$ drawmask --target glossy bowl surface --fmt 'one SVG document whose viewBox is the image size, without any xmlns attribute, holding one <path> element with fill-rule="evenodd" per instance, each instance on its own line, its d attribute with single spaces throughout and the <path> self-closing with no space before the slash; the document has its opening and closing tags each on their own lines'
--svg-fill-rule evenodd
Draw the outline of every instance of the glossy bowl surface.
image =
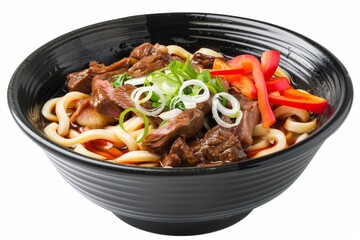
<svg viewBox="0 0 360 240">
<path fill-rule="evenodd" d="M 289 187 L 300 175 L 314 156 L 324 141 L 340 127 L 350 110 L 353 97 L 353 90 L 351 80 L 345 68 L 333 54 L 315 42 L 299 34 L 284 28 L 259 21 L 224 15 L 200 13 L 164 13 L 128 17 L 100 23 L 82 28 L 63 35 L 46 44 L 35 51 L 19 65 L 8 86 L 8 105 L 15 120 L 21 129 L 36 143 L 42 148 L 62 176 L 75 188 L 88 199 L 110 211 L 129 224 L 148 231 L 174 235 L 188 235 L 210 232 L 230 226 L 243 218 L 255 208 L 273 199 Z M 63 94 L 66 90 L 65 78 L 68 73 L 85 68 L 90 60 L 95 60 L 107 64 L 128 55 L 133 48 L 146 41 L 152 43 L 177 44 L 192 52 L 202 47 L 211 48 L 228 56 L 250 53 L 259 57 L 264 50 L 276 49 L 281 52 L 281 66 L 292 75 L 294 85 L 328 99 L 329 105 L 324 115 L 320 117 L 320 128 L 307 139 L 296 145 L 280 152 L 248 161 L 213 167 L 167 169 L 138 167 L 113 164 L 85 157 L 49 141 L 43 132 L 44 124 L 40 114 L 42 105 L 51 97 Z"/>
</svg>

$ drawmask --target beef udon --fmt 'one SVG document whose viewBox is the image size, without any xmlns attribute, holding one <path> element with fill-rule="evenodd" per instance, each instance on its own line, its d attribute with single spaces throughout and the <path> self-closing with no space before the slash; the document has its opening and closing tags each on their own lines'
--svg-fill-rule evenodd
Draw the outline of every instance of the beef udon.
<svg viewBox="0 0 360 240">
<path fill-rule="evenodd" d="M 244 54 L 231 58 L 204 47 L 193 54 L 178 46 L 145 43 L 133 49 L 129 56 L 107 65 L 94 61 L 90 62 L 88 68 L 68 74 L 66 84 L 69 91 L 63 96 L 49 99 L 42 108 L 42 114 L 48 123 L 44 130 L 45 134 L 56 143 L 70 148 L 77 152 L 96 159 L 121 164 L 131 164 L 150 167 L 183 167 L 217 165 L 250 159 L 279 151 L 304 139 L 312 133 L 317 126 L 317 116 L 323 113 L 327 105 L 327 101 L 306 91 L 294 88 L 291 84 L 291 76 L 279 67 L 280 53 L 275 50 L 265 51 L 260 59 L 248 54 Z"/>
</svg>

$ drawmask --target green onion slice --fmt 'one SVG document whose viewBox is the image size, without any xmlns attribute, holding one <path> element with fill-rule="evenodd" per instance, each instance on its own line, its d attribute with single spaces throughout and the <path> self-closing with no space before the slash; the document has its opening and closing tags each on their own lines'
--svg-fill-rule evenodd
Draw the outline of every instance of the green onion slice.
<svg viewBox="0 0 360 240">
<path fill-rule="evenodd" d="M 141 143 L 142 141 L 147 135 L 149 131 L 149 121 L 146 115 L 142 112 L 134 107 L 131 107 L 126 109 L 122 112 L 121 113 L 119 117 L 119 126 L 125 131 L 126 131 L 124 127 L 124 120 L 127 113 L 132 112 L 142 117 L 144 124 L 144 131 L 141 138 L 137 141 L 137 143 Z"/>
</svg>

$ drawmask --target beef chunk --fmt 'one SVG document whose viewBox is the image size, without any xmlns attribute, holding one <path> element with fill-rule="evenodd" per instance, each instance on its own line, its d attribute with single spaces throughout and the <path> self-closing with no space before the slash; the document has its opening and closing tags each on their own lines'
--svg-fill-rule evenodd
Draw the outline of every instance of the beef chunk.
<svg viewBox="0 0 360 240">
<path fill-rule="evenodd" d="M 180 166 L 193 166 L 197 161 L 197 160 L 194 154 L 189 147 L 185 141 L 185 137 L 184 135 L 180 135 L 174 142 L 171 147 L 169 154 L 161 161 L 162 166 L 169 166 L 173 167 Z"/>
<path fill-rule="evenodd" d="M 145 43 L 134 49 L 131 53 L 130 56 L 139 60 L 139 61 L 130 68 L 128 72 L 130 76 L 137 77 L 144 76 L 156 70 L 158 70 L 168 65 L 172 59 L 172 56 L 168 52 L 166 47 L 158 44 L 152 45 L 149 43 Z"/>
<path fill-rule="evenodd" d="M 139 77 L 144 76 L 156 70 L 158 70 L 166 66 L 167 64 L 163 61 L 162 60 L 160 55 L 149 55 L 151 56 L 146 56 L 144 57 L 136 63 L 129 69 L 128 74 L 134 77 Z"/>
<path fill-rule="evenodd" d="M 191 59 L 191 66 L 192 64 L 195 68 L 206 69 L 211 69 L 213 66 L 214 61 L 216 57 L 208 55 L 198 52 L 196 53 L 195 53 Z M 224 58 L 221 58 L 222 61 L 228 61 Z"/>
<path fill-rule="evenodd" d="M 107 76 L 102 75 L 98 75 L 93 79 L 92 88 L 92 93 L 90 101 L 91 106 L 92 106 L 101 114 L 111 117 L 118 117 L 122 110 L 130 107 L 134 107 L 134 103 L 132 101 L 130 97 L 131 93 L 135 88 L 133 85 L 127 84 L 120 87 L 116 88 L 107 80 Z"/>
<path fill-rule="evenodd" d="M 212 105 L 212 97 L 209 97 L 207 100 L 196 104 L 196 108 L 197 108 L 204 112 L 205 115 L 209 113 L 211 111 Z"/>
<path fill-rule="evenodd" d="M 245 101 L 241 103 L 241 109 L 243 112 L 243 116 L 241 121 L 238 125 L 233 128 L 232 127 L 232 132 L 241 142 L 242 147 L 245 148 L 251 145 L 253 141 L 252 134 L 254 128 L 260 121 L 260 113 L 258 107 L 258 103 L 255 101 Z"/>
<path fill-rule="evenodd" d="M 239 140 L 227 129 L 225 129 L 217 125 L 206 133 L 204 137 L 197 146 L 193 150 L 196 157 L 203 163 L 215 162 L 219 161 L 226 162 L 232 162 L 237 161 L 241 159 L 246 158 L 246 154 L 244 152 L 242 148 Z"/>
<path fill-rule="evenodd" d="M 154 47 L 151 43 L 148 43 L 146 42 L 135 48 L 134 48 L 130 54 L 130 57 L 132 57 L 139 60 L 140 59 L 146 56 L 151 55 Z"/>
<path fill-rule="evenodd" d="M 147 136 L 142 143 L 144 147 L 152 151 L 159 153 L 165 152 L 171 145 L 175 139 L 177 139 L 180 135 L 184 135 L 185 139 L 191 138 L 192 137 L 199 133 L 203 125 L 205 113 L 204 112 L 196 108 L 192 109 L 188 109 L 173 118 L 169 120 L 163 125 L 151 132 Z"/>
<path fill-rule="evenodd" d="M 69 91 L 78 91 L 84 93 L 90 93 L 91 91 L 91 82 L 94 74 L 92 72 L 89 68 L 78 72 L 71 73 L 67 75 L 67 84 Z"/>
<path fill-rule="evenodd" d="M 195 65 L 201 68 L 208 69 L 212 68 L 215 58 L 215 57 L 208 55 L 206 55 L 202 53 L 195 53 L 192 58 L 191 60 L 191 64 L 194 65 Z"/>
<path fill-rule="evenodd" d="M 168 52 L 167 47 L 157 44 L 153 45 L 149 43 L 145 43 L 137 47 L 131 52 L 130 57 L 124 58 L 107 66 L 101 63 L 95 61 L 91 61 L 88 68 L 81 71 L 68 74 L 67 79 L 67 84 L 69 91 L 79 91 L 85 93 L 90 93 L 92 89 L 92 79 L 97 75 L 106 75 L 111 76 L 128 71 L 129 75 L 136 77 L 144 76 L 154 71 L 165 67 L 172 60 L 172 56 Z"/>
<path fill-rule="evenodd" d="M 92 80 L 95 76 L 100 74 L 104 75 L 111 76 L 122 73 L 127 71 L 128 67 L 131 62 L 131 58 L 124 58 L 108 66 L 106 66 L 95 61 L 91 61 L 89 64 L 89 68 L 83 70 L 78 72 L 74 72 L 67 75 L 67 84 L 69 91 L 77 91 L 85 93 L 90 93 L 92 88 Z"/>
<path fill-rule="evenodd" d="M 126 72 L 126 70 L 133 62 L 131 58 L 124 58 L 111 64 L 107 66 L 103 64 L 99 63 L 98 63 L 95 61 L 91 61 L 89 64 L 91 70 L 97 74 L 103 74 L 109 72 L 115 71 L 120 69 L 124 69 Z"/>
</svg>

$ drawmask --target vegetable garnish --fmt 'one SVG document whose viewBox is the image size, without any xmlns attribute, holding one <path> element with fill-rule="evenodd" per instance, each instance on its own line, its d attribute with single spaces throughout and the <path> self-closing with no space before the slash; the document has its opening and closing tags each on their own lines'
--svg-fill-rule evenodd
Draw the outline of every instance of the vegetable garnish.
<svg viewBox="0 0 360 240">
<path fill-rule="evenodd" d="M 285 90 L 279 91 L 279 94 L 269 94 L 268 98 L 271 103 L 293 107 L 302 109 L 310 111 L 315 113 L 322 114 L 325 110 L 327 106 L 327 100 L 323 98 L 316 96 L 306 92 L 306 93 L 293 88 L 290 88 Z"/>
<path fill-rule="evenodd" d="M 221 92 L 225 92 L 226 90 L 220 79 L 216 77 L 212 77 L 208 69 L 198 73 L 190 64 L 190 60 L 188 57 L 184 63 L 177 60 L 170 62 L 167 67 L 156 71 L 146 76 L 144 83 L 144 86 L 149 87 L 156 87 L 162 94 L 164 98 L 165 107 L 168 107 L 170 110 L 176 108 L 183 110 L 186 108 L 191 108 L 195 107 L 197 102 L 206 101 L 210 95 L 209 91 L 215 94 Z M 148 100 L 156 107 L 162 106 L 163 101 L 159 102 L 160 93 L 152 94 L 150 98 L 141 99 L 140 104 Z M 188 81 L 195 81 L 195 83 Z M 146 115 L 149 115 L 145 112 Z"/>
<path fill-rule="evenodd" d="M 250 63 L 253 67 L 252 76 L 253 74 L 254 83 L 257 91 L 257 95 L 258 103 L 259 108 L 264 128 L 265 127 L 269 127 L 276 122 L 276 120 L 272 111 L 269 101 L 263 72 L 259 60 L 255 56 L 248 54 L 244 54 L 238 56 L 231 59 L 228 64 L 231 66 L 243 66 Z"/>
<path fill-rule="evenodd" d="M 214 60 L 213 67 L 213 71 L 216 73 L 215 69 L 216 70 L 230 70 L 239 71 L 238 75 L 239 74 L 242 74 L 247 75 L 252 73 L 253 69 L 253 67 L 251 63 L 249 63 L 245 62 L 240 65 L 233 65 L 229 62 L 225 63 L 225 62 L 217 58 Z M 222 74 L 225 75 L 231 75 L 229 74 Z"/>
<path fill-rule="evenodd" d="M 251 99 L 254 99 L 257 95 L 257 90 L 253 79 L 248 75 L 242 75 L 240 74 L 236 76 L 236 81 L 231 82 L 231 77 L 229 83 L 236 89 L 236 91 L 240 92 L 245 96 Z"/>
<path fill-rule="evenodd" d="M 241 66 L 238 67 L 240 68 L 235 68 L 227 64 L 219 59 L 215 59 L 214 61 L 213 68 L 215 70 L 210 71 L 219 71 L 217 72 L 223 71 L 224 74 L 222 75 L 237 91 L 241 93 L 245 96 L 252 99 L 256 97 L 257 93 L 257 91 L 253 80 L 246 74 L 250 74 L 252 71 L 252 65 L 245 63 Z M 238 74 L 235 74 L 235 71 L 238 71 Z M 228 72 L 225 71 L 230 71 Z M 234 73 L 232 74 L 229 73 Z"/>
<path fill-rule="evenodd" d="M 135 86 L 139 85 L 143 85 L 145 81 L 146 77 L 144 76 L 142 77 L 132 78 L 128 80 L 125 81 L 124 84 L 130 84 Z"/>
<path fill-rule="evenodd" d="M 143 113 L 148 116 L 155 116 L 159 114 L 164 110 L 165 106 L 165 98 L 161 90 L 155 86 L 147 86 L 143 87 L 140 87 L 136 89 L 132 92 L 131 97 L 132 98 L 136 108 Z M 156 108 L 151 109 L 147 109 L 141 106 L 140 104 L 142 104 L 149 100 L 150 100 L 150 98 L 154 96 L 153 93 L 155 93 L 160 102 L 157 102 L 160 104 L 156 106 Z M 144 98 L 140 99 L 141 97 L 144 93 L 148 93 L 147 94 Z"/>
<path fill-rule="evenodd" d="M 127 113 L 132 112 L 142 117 L 144 124 L 144 131 L 141 137 L 137 142 L 139 143 L 143 142 L 142 141 L 147 135 L 149 131 L 149 122 L 147 116 L 141 111 L 134 107 L 131 107 L 124 110 L 124 111 L 120 113 L 119 120 L 119 126 L 125 131 L 126 131 L 124 127 L 124 120 Z"/>
<path fill-rule="evenodd" d="M 280 61 L 280 52 L 276 50 L 269 50 L 263 52 L 261 58 L 261 68 L 263 72 L 264 76 L 264 80 L 267 81 L 273 76 L 277 69 L 279 65 Z"/>
<path fill-rule="evenodd" d="M 270 102 L 288 106 L 296 107 L 319 113 L 323 112 L 327 104 L 326 100 L 315 96 L 312 99 L 309 95 L 304 97 L 304 93 L 293 92 L 291 89 L 291 82 L 285 77 L 278 77 L 274 76 L 275 72 L 279 69 L 280 52 L 275 50 L 264 51 L 261 58 L 261 62 L 254 56 L 249 54 L 245 54 L 232 58 L 227 64 L 218 58 L 214 59 L 213 70 L 204 70 L 198 73 L 190 64 L 190 60 L 189 55 L 184 63 L 177 60 L 172 61 L 168 66 L 160 70 L 157 70 L 145 77 L 144 86 L 136 89 L 131 95 L 137 109 L 148 116 L 157 116 L 166 108 L 170 110 L 169 114 L 180 112 L 178 111 L 170 112 L 174 109 L 178 109 L 183 110 L 187 108 L 195 108 L 197 103 L 205 101 L 210 97 L 210 91 L 216 96 L 212 100 L 216 110 L 213 109 L 214 118 L 220 125 L 229 127 L 236 125 L 240 118 L 235 113 L 225 109 L 224 105 L 231 97 L 215 94 L 226 92 L 225 88 L 218 76 L 225 78 L 235 90 L 240 92 L 245 96 L 252 99 L 257 99 L 262 121 L 264 127 L 270 127 L 276 120 L 270 105 Z M 230 118 L 236 118 L 234 123 L 228 123 L 220 119 L 218 111 Z M 150 100 L 154 108 L 152 109 L 146 109 L 140 105 Z M 127 79 L 126 75 L 120 76 L 119 74 L 118 78 L 120 82 Z M 280 92 L 280 95 L 272 94 L 269 97 L 268 93 Z M 231 101 L 231 105 L 237 109 L 238 107 Z"/>
<path fill-rule="evenodd" d="M 183 83 L 179 90 L 179 96 L 180 100 L 184 103 L 186 109 L 187 108 L 195 108 L 197 103 L 199 103 L 205 101 L 210 97 L 210 93 L 208 87 L 202 81 L 198 80 L 188 80 Z M 183 93 L 185 88 L 192 86 L 193 86 L 190 93 L 188 94 Z"/>
<path fill-rule="evenodd" d="M 223 75 L 228 75 L 241 74 L 245 74 L 245 70 L 242 68 L 235 68 L 233 69 L 221 69 L 215 70 L 215 69 L 210 71 L 210 73 L 212 76 Z"/>
<path fill-rule="evenodd" d="M 118 74 L 113 76 L 113 77 L 115 80 L 116 81 L 112 82 L 113 86 L 117 88 L 123 85 L 125 81 L 130 79 L 133 78 L 133 77 L 129 75 L 125 72 L 125 73 Z"/>
<path fill-rule="evenodd" d="M 274 77 L 272 78 L 266 82 L 266 85 L 268 93 L 278 91 L 285 90 L 291 87 L 291 85 L 289 81 L 286 77 Z"/>
<path fill-rule="evenodd" d="M 221 92 L 214 95 L 212 99 L 212 112 L 213 116 L 217 123 L 223 127 L 228 128 L 230 128 L 238 125 L 240 122 L 242 118 L 243 114 L 240 108 L 240 104 L 238 100 L 233 96 L 230 94 L 225 92 Z M 235 118 L 235 122 L 231 123 L 225 121 L 220 117 L 218 112 L 220 112 L 224 115 L 230 118 Z M 225 98 L 227 101 L 231 103 L 231 109 L 227 108 L 223 106 L 220 100 L 220 98 Z"/>
</svg>

